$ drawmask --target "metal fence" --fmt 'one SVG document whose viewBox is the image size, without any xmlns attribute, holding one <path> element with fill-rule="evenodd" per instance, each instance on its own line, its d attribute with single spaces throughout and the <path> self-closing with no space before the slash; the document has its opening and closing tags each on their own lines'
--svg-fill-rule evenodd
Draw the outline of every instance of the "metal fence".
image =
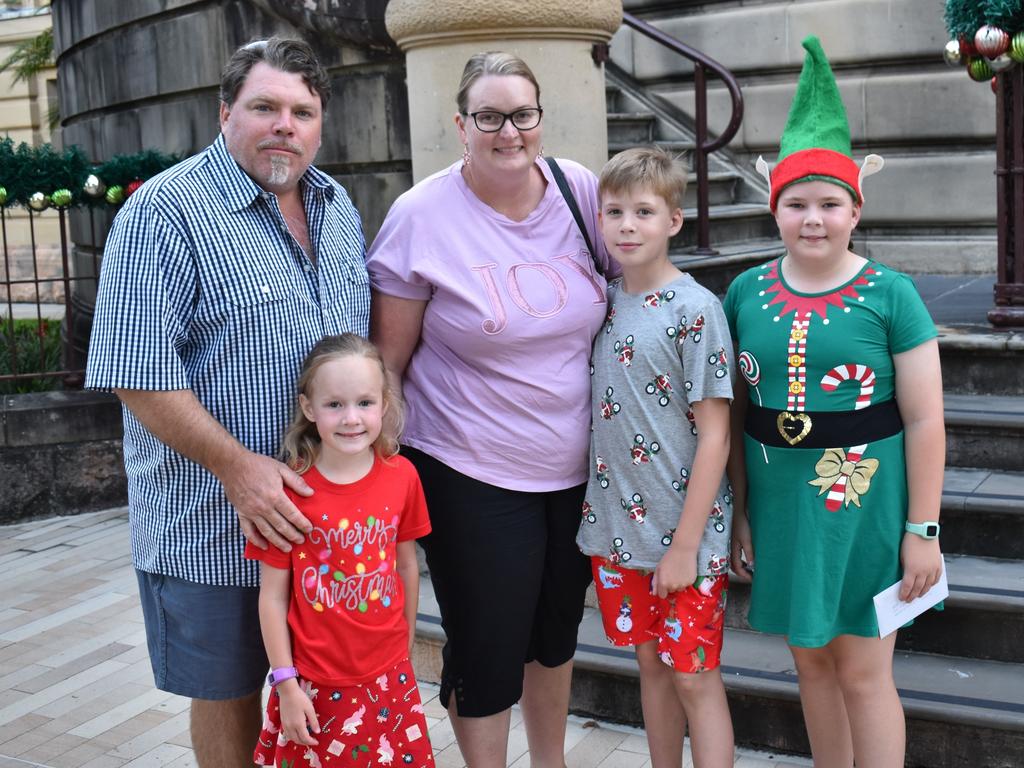
<svg viewBox="0 0 1024 768">
<path fill-rule="evenodd" d="M 79 326 L 74 296 L 83 283 L 90 283 L 89 292 L 94 295 L 98 280 L 99 260 L 95 248 L 91 258 L 72 260 L 69 234 L 69 213 L 65 210 L 25 211 L 0 207 L 0 235 L 2 239 L 3 267 L 0 285 L 0 392 L 81 387 L 84 380 L 85 349 L 74 343 L 74 330 Z M 93 236 L 90 242 L 97 243 L 95 215 L 85 211 Z M 54 234 L 54 223 L 59 234 L 59 242 Z"/>
</svg>

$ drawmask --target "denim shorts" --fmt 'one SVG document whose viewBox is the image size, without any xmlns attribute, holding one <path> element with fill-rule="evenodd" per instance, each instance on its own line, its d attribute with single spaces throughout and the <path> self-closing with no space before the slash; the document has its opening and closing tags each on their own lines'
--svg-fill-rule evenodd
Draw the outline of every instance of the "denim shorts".
<svg viewBox="0 0 1024 768">
<path fill-rule="evenodd" d="M 241 698 L 259 691 L 264 684 L 269 665 L 262 641 L 258 612 L 259 588 L 207 585 L 137 570 L 147 641 L 156 688 L 193 699 L 224 700 Z"/>
</svg>

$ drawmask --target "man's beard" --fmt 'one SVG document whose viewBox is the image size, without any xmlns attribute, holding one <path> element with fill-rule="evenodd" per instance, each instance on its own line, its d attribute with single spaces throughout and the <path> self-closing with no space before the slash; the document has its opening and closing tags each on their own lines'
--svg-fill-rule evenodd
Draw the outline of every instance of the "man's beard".
<svg viewBox="0 0 1024 768">
<path fill-rule="evenodd" d="M 270 158 L 270 171 L 268 176 L 267 183 L 272 186 L 282 186 L 287 183 L 290 173 L 290 158 L 279 155 L 275 155 Z"/>
</svg>

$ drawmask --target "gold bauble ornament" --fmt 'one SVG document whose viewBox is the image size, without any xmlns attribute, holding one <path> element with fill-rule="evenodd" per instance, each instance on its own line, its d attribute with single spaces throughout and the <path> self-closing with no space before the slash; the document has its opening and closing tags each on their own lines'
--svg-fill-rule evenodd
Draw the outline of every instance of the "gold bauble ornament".
<svg viewBox="0 0 1024 768">
<path fill-rule="evenodd" d="M 963 62 L 959 40 L 950 40 L 945 45 L 943 53 L 943 57 L 946 64 L 950 66 L 960 66 Z"/>
<path fill-rule="evenodd" d="M 971 79 L 980 82 L 984 82 L 990 79 L 994 74 L 987 60 L 982 56 L 975 56 L 970 59 L 968 66 L 968 74 Z"/>
<path fill-rule="evenodd" d="M 105 184 L 94 174 L 90 174 L 85 181 L 83 185 L 83 191 L 91 197 L 96 198 L 103 196 L 106 190 Z"/>
<path fill-rule="evenodd" d="M 34 192 L 29 199 L 29 207 L 36 212 L 44 211 L 51 204 L 48 198 L 43 192 Z"/>
<path fill-rule="evenodd" d="M 53 205 L 58 208 L 64 208 L 70 205 L 73 198 L 72 193 L 67 189 L 64 188 L 54 191 L 50 197 L 50 199 Z"/>
<path fill-rule="evenodd" d="M 113 185 L 106 190 L 105 198 L 108 203 L 113 205 L 120 204 L 124 199 L 124 189 L 119 185 Z"/>
</svg>

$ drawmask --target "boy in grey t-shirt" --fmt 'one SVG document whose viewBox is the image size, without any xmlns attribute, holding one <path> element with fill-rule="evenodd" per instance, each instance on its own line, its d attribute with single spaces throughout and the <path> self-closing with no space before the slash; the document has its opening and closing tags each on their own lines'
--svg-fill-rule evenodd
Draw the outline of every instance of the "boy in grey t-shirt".
<svg viewBox="0 0 1024 768">
<path fill-rule="evenodd" d="M 669 239 L 680 230 L 686 175 L 666 152 L 652 147 L 621 152 L 607 164 L 600 175 L 601 227 L 607 250 L 622 265 L 623 277 L 608 285 L 608 317 L 594 344 L 592 363 L 593 434 L 591 445 L 591 470 L 577 543 L 591 559 L 605 631 L 613 645 L 634 646 L 640 667 L 644 718 L 653 762 L 679 765 L 687 720 L 696 765 L 732 765 L 733 733 L 719 667 L 727 583 L 731 498 L 724 474 L 729 448 L 729 406 L 732 395 L 728 364 L 732 343 L 719 299 L 673 265 L 668 258 Z"/>
</svg>

